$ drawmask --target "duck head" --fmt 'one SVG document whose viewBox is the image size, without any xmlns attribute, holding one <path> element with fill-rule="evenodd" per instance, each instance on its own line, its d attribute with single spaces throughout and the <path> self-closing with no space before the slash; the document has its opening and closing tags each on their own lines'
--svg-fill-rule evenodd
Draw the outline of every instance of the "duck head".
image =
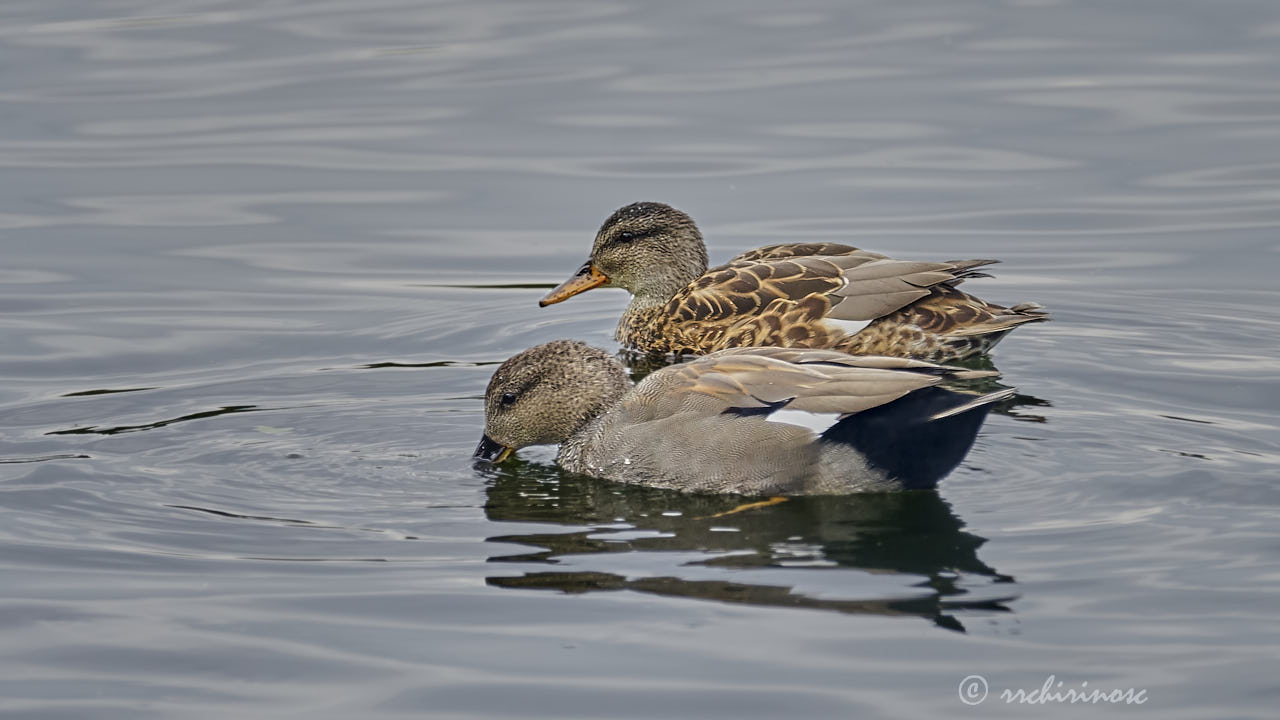
<svg viewBox="0 0 1280 720">
<path fill-rule="evenodd" d="M 545 307 L 599 286 L 626 288 L 642 305 L 664 303 L 707 270 L 707 253 L 700 231 L 688 215 L 666 204 L 654 202 L 641 202 L 625 206 L 616 211 L 603 223 L 596 236 L 588 261 L 567 280 L 544 297 L 538 305 Z"/>
<path fill-rule="evenodd" d="M 521 447 L 543 444 L 560 444 L 618 401 L 630 386 L 626 372 L 612 356 L 602 350 L 572 340 L 557 340 L 525 350 L 501 364 L 490 380 L 485 395 L 485 432 L 474 454 L 475 458 L 500 463 Z"/>
</svg>

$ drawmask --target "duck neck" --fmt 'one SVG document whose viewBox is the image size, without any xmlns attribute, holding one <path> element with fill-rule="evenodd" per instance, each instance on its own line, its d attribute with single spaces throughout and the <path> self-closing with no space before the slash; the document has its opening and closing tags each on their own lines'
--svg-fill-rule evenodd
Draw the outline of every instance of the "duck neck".
<svg viewBox="0 0 1280 720">
<path fill-rule="evenodd" d="M 556 461 L 559 466 L 571 472 L 577 472 L 590 475 L 588 464 L 584 458 L 586 447 L 594 435 L 590 430 L 594 424 L 598 424 L 598 420 L 594 423 L 588 423 L 564 441 L 558 449 Z"/>
<path fill-rule="evenodd" d="M 631 387 L 629 376 L 621 364 L 609 356 L 606 366 L 598 376 L 587 382 L 579 391 L 592 400 L 582 406 L 580 419 L 576 427 L 561 444 L 557 456 L 558 462 L 571 471 L 581 471 L 582 454 L 603 431 L 613 415 L 612 411 Z"/>
<path fill-rule="evenodd" d="M 629 284 L 628 288 L 632 293 L 632 299 L 625 314 L 632 315 L 650 312 L 666 306 L 668 302 L 705 273 L 708 267 L 706 251 L 700 236 L 695 237 L 697 252 L 691 252 L 674 254 L 664 262 L 657 264 L 639 280 Z"/>
<path fill-rule="evenodd" d="M 611 413 L 606 413 L 589 418 L 567 438 L 559 446 L 556 460 L 558 465 L 567 470 L 589 475 L 599 475 L 592 466 L 591 449 L 605 433 L 614 420 Z"/>
</svg>

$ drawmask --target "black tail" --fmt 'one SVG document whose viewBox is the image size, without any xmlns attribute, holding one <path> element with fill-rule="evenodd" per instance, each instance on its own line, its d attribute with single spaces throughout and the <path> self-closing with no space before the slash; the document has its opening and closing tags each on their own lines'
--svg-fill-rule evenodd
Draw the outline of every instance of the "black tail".
<svg viewBox="0 0 1280 720">
<path fill-rule="evenodd" d="M 964 459 L 993 404 L 1011 394 L 1012 388 L 980 397 L 935 387 L 929 387 L 909 394 L 893 402 L 849 416 L 827 430 L 822 436 L 824 441 L 849 444 L 864 455 L 872 466 L 883 470 L 903 484 L 905 489 L 932 489 Z"/>
</svg>

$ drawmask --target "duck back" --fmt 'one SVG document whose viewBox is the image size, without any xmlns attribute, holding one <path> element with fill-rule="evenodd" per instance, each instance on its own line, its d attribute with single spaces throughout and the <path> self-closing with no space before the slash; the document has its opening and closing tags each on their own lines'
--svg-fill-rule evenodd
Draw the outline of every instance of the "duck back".
<svg viewBox="0 0 1280 720">
<path fill-rule="evenodd" d="M 871 467 L 882 471 L 904 489 L 932 489 L 962 461 L 972 446 L 978 432 L 994 403 L 1012 394 L 1012 390 L 977 396 L 931 386 L 886 404 L 846 417 L 822 434 L 822 441 L 834 447 L 827 452 L 839 452 L 839 446 L 851 447 L 861 455 Z"/>
</svg>

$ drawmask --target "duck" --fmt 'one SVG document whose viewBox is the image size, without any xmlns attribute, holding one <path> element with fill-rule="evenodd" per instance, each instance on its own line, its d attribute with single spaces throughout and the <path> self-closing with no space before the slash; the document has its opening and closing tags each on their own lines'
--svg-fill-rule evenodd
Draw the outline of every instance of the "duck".
<svg viewBox="0 0 1280 720">
<path fill-rule="evenodd" d="M 957 289 L 963 280 L 990 276 L 978 269 L 999 261 L 987 259 L 934 262 L 899 260 L 848 245 L 824 242 L 778 244 L 747 251 L 710 270 L 702 232 L 688 214 L 661 202 L 639 202 L 624 206 L 608 217 L 597 232 L 588 260 L 567 280 L 544 296 L 538 304 L 544 308 L 596 287 L 622 287 L 633 296 L 618 324 L 614 337 L 628 349 L 648 355 L 700 355 L 731 347 L 772 346 L 835 350 L 856 355 L 889 355 L 947 364 L 989 352 L 1012 328 L 1050 319 L 1040 304 L 1027 302 L 1004 308 Z"/>
<path fill-rule="evenodd" d="M 942 387 L 943 382 L 988 378 L 998 374 L 904 358 L 853 355 L 831 350 L 775 347 L 729 348 L 658 369 L 633 386 L 622 363 L 608 352 L 574 340 L 555 340 L 520 352 L 502 363 L 491 377 L 484 396 L 485 426 L 473 459 L 486 464 L 502 463 L 523 447 L 548 444 L 559 446 L 555 461 L 564 470 L 606 480 L 690 493 L 760 496 L 822 495 L 931 489 L 963 460 L 991 406 L 1013 395 L 1012 387 L 984 394 Z"/>
</svg>

